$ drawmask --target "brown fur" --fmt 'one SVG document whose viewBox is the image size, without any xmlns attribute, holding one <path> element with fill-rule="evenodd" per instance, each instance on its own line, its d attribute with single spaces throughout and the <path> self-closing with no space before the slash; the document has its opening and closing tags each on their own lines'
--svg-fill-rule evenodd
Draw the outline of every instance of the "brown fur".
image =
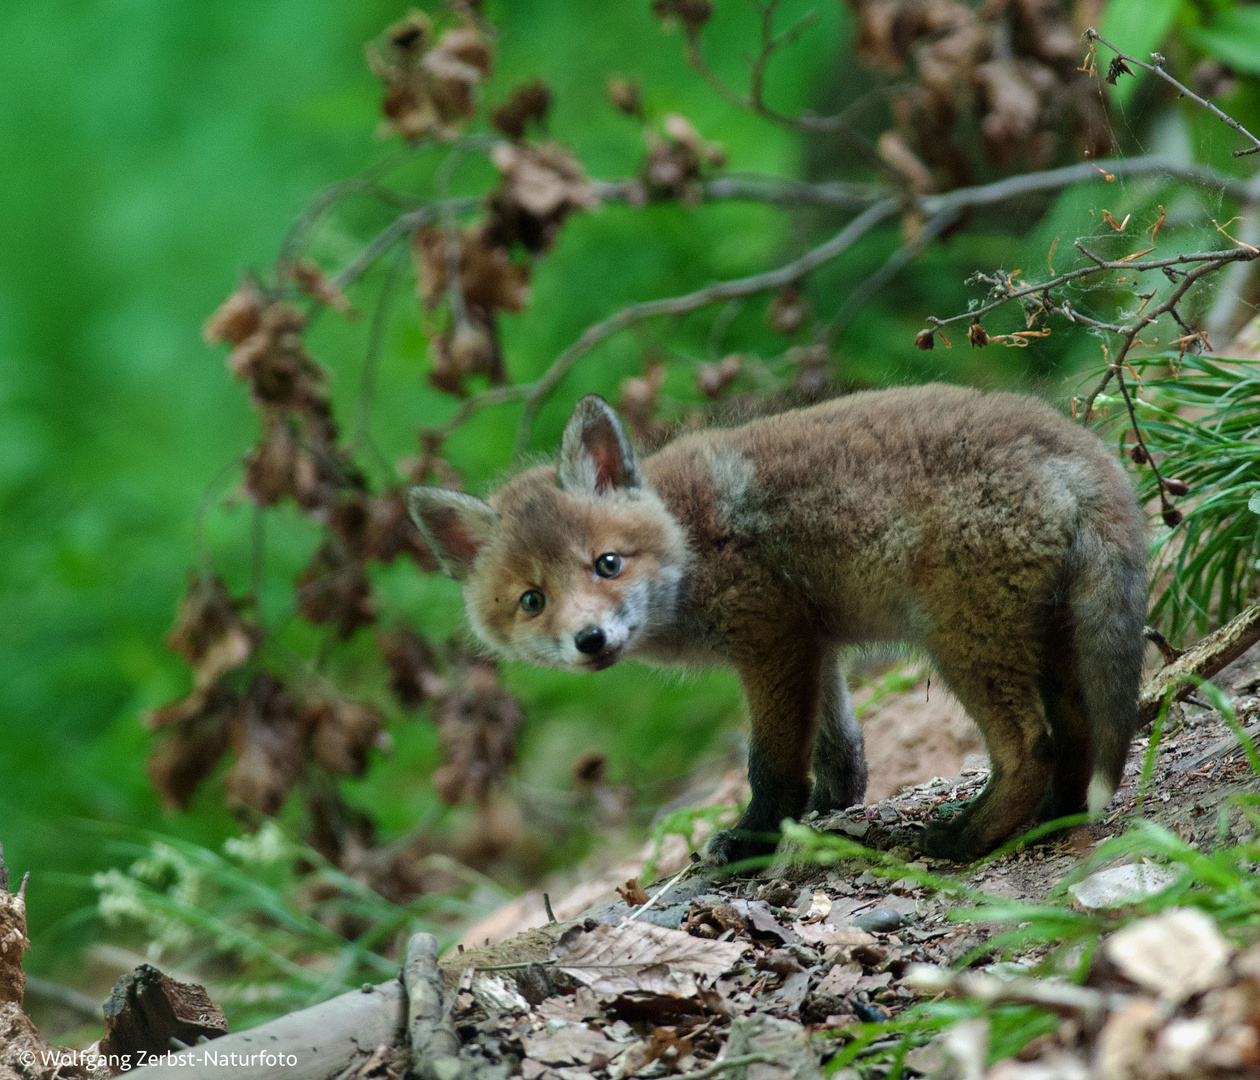
<svg viewBox="0 0 1260 1080">
<path fill-rule="evenodd" d="M 483 517 L 459 534 L 485 537 L 464 571 L 470 621 L 487 644 L 513 657 L 595 670 L 628 655 L 654 662 L 729 663 L 740 675 L 752 716 L 750 765 L 753 799 L 736 832 L 715 837 L 708 855 L 723 863 L 763 849 L 782 819 L 862 800 L 866 761 L 836 654 L 845 647 L 870 642 L 907 642 L 927 654 L 984 734 L 994 768 L 989 786 L 958 819 L 931 827 L 925 845 L 934 854 L 969 859 L 989 850 L 1030 820 L 1079 811 L 1089 797 L 1110 797 L 1135 722 L 1144 602 L 1145 525 L 1125 475 L 1098 439 L 1035 399 L 938 385 L 858 394 L 728 429 L 687 434 L 638 464 L 611 410 L 598 399 L 583 399 L 566 434 L 560 465 L 528 469 L 491 496 Z M 608 649 L 587 657 L 573 650 L 573 636 L 587 626 L 608 627 Z M 440 496 L 415 512 L 431 543 L 442 550 Z M 625 569 L 609 580 L 591 569 L 602 552 L 620 553 Z M 520 596 L 531 588 L 547 596 L 547 608 L 532 617 L 521 610 Z"/>
</svg>

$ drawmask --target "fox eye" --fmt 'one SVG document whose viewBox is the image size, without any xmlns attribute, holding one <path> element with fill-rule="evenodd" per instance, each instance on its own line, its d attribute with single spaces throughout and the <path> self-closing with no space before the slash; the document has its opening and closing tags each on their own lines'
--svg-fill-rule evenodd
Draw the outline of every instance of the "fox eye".
<svg viewBox="0 0 1260 1080">
<path fill-rule="evenodd" d="M 519 606 L 526 615 L 535 616 L 542 612 L 545 606 L 546 599 L 544 594 L 537 590 L 528 590 L 520 596 Z"/>
<path fill-rule="evenodd" d="M 595 570 L 597 575 L 603 578 L 614 578 L 620 574 L 623 568 L 623 558 L 617 553 L 604 553 L 595 560 Z"/>
</svg>

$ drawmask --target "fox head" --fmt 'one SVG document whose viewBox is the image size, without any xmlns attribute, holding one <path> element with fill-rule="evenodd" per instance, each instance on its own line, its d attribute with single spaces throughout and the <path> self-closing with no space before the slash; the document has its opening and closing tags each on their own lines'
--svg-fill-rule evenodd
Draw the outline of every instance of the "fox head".
<svg viewBox="0 0 1260 1080">
<path fill-rule="evenodd" d="M 407 492 L 410 514 L 447 573 L 462 583 L 470 625 L 485 645 L 510 658 L 567 670 L 603 670 L 632 651 L 652 631 L 670 623 L 688 556 L 684 531 L 643 476 L 631 445 L 614 410 L 596 394 L 580 399 L 564 433 L 558 464 L 534 467 L 516 476 L 486 500 L 436 487 L 416 487 Z"/>
</svg>

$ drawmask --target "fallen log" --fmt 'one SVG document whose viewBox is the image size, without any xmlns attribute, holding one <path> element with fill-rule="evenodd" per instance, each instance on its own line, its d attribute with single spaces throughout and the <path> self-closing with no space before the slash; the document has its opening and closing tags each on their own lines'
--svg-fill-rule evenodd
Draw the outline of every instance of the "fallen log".
<svg viewBox="0 0 1260 1080">
<path fill-rule="evenodd" d="M 127 1074 L 141 1080 L 178 1077 L 182 1080 L 222 1080 L 226 1075 L 242 1080 L 329 1080 L 367 1058 L 381 1046 L 398 1044 L 403 1040 L 407 1006 L 402 984 L 396 979 L 348 993 L 253 1028 L 165 1055 L 157 1063 L 145 1064 Z"/>
<path fill-rule="evenodd" d="M 1209 679 L 1241 656 L 1260 639 L 1260 604 L 1254 604 L 1152 675 L 1146 682 L 1141 691 L 1139 723 L 1144 727 L 1152 723 L 1158 714 L 1169 691 L 1173 691 L 1175 700 L 1183 700 L 1194 692 L 1200 680 Z"/>
</svg>

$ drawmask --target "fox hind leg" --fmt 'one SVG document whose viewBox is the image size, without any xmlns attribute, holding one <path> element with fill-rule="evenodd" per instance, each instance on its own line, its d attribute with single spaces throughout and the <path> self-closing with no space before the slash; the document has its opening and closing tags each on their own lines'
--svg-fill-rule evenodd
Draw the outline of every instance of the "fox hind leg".
<svg viewBox="0 0 1260 1080">
<path fill-rule="evenodd" d="M 943 670 L 949 685 L 983 733 L 992 766 L 988 785 L 959 815 L 929 824 L 922 844 L 927 855 L 969 863 L 992 850 L 1033 819 L 1054 772 L 1054 746 L 1035 674 L 976 662 L 974 656 L 971 663 L 984 674 Z"/>
<path fill-rule="evenodd" d="M 867 768 L 862 731 L 853 707 L 844 670 L 833 655 L 824 662 L 817 729 L 812 756 L 814 781 L 806 810 L 825 814 L 863 802 L 867 784 Z"/>
<path fill-rule="evenodd" d="M 1086 809 L 1088 791 L 1093 770 L 1089 724 L 1076 666 L 1067 648 L 1059 648 L 1060 642 L 1071 643 L 1070 633 L 1064 633 L 1048 644 L 1046 673 L 1042 677 L 1041 694 L 1054 746 L 1054 762 L 1051 780 L 1036 811 L 1036 821 L 1041 823 L 1080 813 Z"/>
</svg>

